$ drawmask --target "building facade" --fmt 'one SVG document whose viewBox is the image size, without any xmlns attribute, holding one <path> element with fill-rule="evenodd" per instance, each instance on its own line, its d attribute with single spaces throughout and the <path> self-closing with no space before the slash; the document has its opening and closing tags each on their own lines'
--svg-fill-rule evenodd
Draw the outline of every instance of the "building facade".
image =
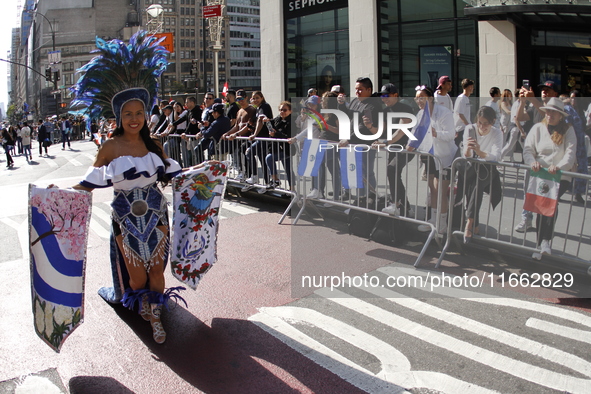
<svg viewBox="0 0 591 394">
<path fill-rule="evenodd" d="M 268 99 L 275 103 L 290 97 L 304 96 L 310 87 L 316 87 L 320 93 L 339 83 L 352 96 L 355 78 L 371 77 L 376 91 L 384 83 L 391 82 L 397 85 L 402 96 L 414 96 L 416 85 L 436 86 L 437 79 L 444 75 L 450 76 L 454 85 L 452 96 L 461 93 L 460 82 L 465 77 L 476 81 L 475 95 L 487 96 L 490 86 L 512 89 L 521 86 L 522 79 L 530 79 L 532 87 L 551 78 L 566 91 L 576 88 L 588 93 L 587 82 L 591 56 L 589 45 L 591 37 L 588 27 L 591 4 L 578 5 L 567 0 L 557 0 L 551 4 L 535 0 L 504 1 L 448 0 L 282 0 L 261 0 L 261 35 L 262 87 Z"/>
<path fill-rule="evenodd" d="M 148 19 L 147 8 L 154 4 L 162 7 L 162 22 L 157 32 L 171 33 L 173 38 L 173 50 L 169 57 L 170 64 L 162 78 L 164 96 L 201 93 L 214 90 L 214 59 L 209 25 L 203 17 L 203 7 L 208 4 L 225 2 L 218 0 L 26 0 L 21 13 L 21 28 L 13 33 L 13 59 L 30 67 L 36 71 L 16 66 L 11 69 L 12 101 L 20 108 L 26 103 L 31 114 L 47 115 L 65 111 L 72 97 L 69 89 L 77 80 L 76 70 L 89 61 L 94 55 L 90 53 L 95 47 L 95 38 L 128 40 L 137 30 L 147 25 Z M 260 89 L 260 44 L 258 12 L 258 0 L 229 0 L 231 11 L 223 15 L 219 42 L 217 75 L 220 89 L 227 80 L 232 88 Z M 235 40 L 232 45 L 236 55 L 236 61 L 231 65 L 230 28 L 234 31 Z M 50 53 L 60 52 L 61 60 L 60 64 L 50 64 Z M 52 81 L 46 81 L 45 72 L 52 67 Z M 58 71 L 60 80 L 55 81 Z"/>
<path fill-rule="evenodd" d="M 261 86 L 260 37 L 260 0 L 227 0 L 227 11 L 229 26 L 229 53 L 230 65 L 229 86 L 233 88 L 242 88 L 248 90 L 260 90 Z"/>
</svg>

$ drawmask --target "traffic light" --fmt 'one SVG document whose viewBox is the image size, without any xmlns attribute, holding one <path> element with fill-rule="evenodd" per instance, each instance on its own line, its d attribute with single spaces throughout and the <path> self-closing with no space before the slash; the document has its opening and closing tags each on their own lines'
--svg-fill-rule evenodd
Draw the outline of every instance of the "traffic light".
<svg viewBox="0 0 591 394">
<path fill-rule="evenodd" d="M 46 68 L 45 73 L 45 75 L 46 81 L 51 82 L 52 80 L 52 72 L 51 68 Z"/>
<path fill-rule="evenodd" d="M 55 81 L 59 81 L 61 80 L 60 75 L 60 71 L 58 70 L 54 72 L 55 76 Z"/>
</svg>

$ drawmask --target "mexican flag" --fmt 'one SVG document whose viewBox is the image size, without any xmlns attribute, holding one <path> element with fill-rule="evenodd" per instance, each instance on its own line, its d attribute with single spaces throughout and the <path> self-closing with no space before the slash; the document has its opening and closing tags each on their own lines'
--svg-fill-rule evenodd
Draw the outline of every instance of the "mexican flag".
<svg viewBox="0 0 591 394">
<path fill-rule="evenodd" d="M 539 172 L 530 171 L 530 178 L 524 204 L 524 209 L 533 212 L 550 217 L 554 216 L 557 206 L 561 175 L 560 169 L 554 174 L 550 174 L 546 168 L 541 168 Z"/>
</svg>

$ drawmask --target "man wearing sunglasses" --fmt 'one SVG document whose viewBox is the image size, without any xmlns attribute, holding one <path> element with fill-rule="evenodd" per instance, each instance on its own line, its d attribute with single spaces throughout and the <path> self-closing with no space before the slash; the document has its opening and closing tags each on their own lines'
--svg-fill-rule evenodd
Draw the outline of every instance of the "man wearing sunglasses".
<svg viewBox="0 0 591 394">
<path fill-rule="evenodd" d="M 361 77 L 356 80 L 355 89 L 356 98 L 351 101 L 348 107 L 345 103 L 339 103 L 338 109 L 348 114 L 350 119 L 354 119 L 354 113 L 358 113 L 359 124 L 358 125 L 359 134 L 367 136 L 373 135 L 377 133 L 377 129 L 373 125 L 378 123 L 379 110 L 372 101 L 367 99 L 372 98 L 373 84 L 369 77 Z M 374 167 L 376 156 L 376 150 L 372 149 L 363 153 L 363 175 L 365 187 L 359 190 L 359 197 L 362 198 L 368 196 L 367 204 L 371 204 L 370 199 L 375 198 L 376 182 Z M 352 123 L 351 140 L 341 140 L 339 144 L 340 148 L 346 146 L 350 143 L 355 144 L 367 144 L 368 142 L 357 137 L 354 131 L 354 126 Z M 370 195 L 366 194 L 369 187 Z"/>
</svg>

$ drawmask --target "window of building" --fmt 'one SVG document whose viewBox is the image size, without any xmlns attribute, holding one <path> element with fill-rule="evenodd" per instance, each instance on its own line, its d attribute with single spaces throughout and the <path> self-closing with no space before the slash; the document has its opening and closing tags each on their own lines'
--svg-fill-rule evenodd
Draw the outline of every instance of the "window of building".
<svg viewBox="0 0 591 394">
<path fill-rule="evenodd" d="M 439 77 L 449 72 L 453 83 L 453 90 L 451 94 L 455 96 L 461 92 L 460 81 L 465 78 L 477 80 L 478 59 L 477 54 L 477 22 L 465 17 L 462 10 L 465 3 L 461 0 L 433 0 L 428 7 L 417 7 L 415 0 L 382 0 L 379 4 L 380 25 L 378 31 L 380 38 L 378 51 L 381 55 L 379 66 L 381 72 L 380 81 L 374 81 L 374 84 L 392 82 L 397 86 L 402 96 L 411 97 L 415 95 L 414 88 L 418 85 L 432 86 Z M 449 53 L 448 63 L 428 73 L 425 56 L 429 53 L 438 52 Z"/>
<path fill-rule="evenodd" d="M 340 84 L 349 87 L 349 45 L 348 12 L 347 7 L 294 18 L 286 20 L 287 54 L 287 95 L 293 97 L 301 97 L 306 95 L 307 90 L 311 87 L 316 87 L 321 94 L 330 89 L 332 85 Z M 256 52 L 260 58 L 260 51 L 245 51 L 245 58 L 248 52 Z M 236 58 L 231 53 L 232 59 Z"/>
</svg>

